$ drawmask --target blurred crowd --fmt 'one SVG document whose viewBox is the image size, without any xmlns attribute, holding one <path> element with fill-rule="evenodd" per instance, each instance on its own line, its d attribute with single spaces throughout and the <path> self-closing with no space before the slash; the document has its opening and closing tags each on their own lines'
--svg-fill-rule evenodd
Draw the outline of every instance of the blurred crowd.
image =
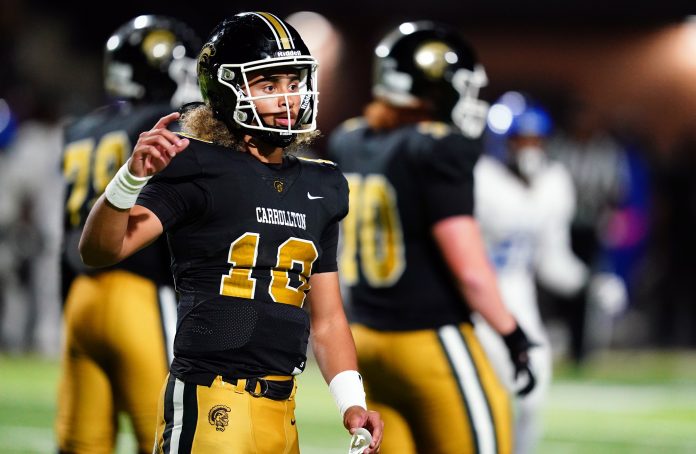
<svg viewBox="0 0 696 454">
<path fill-rule="evenodd" d="M 550 158 L 564 165 L 572 178 L 576 196 L 571 235 L 572 249 L 593 276 L 619 278 L 606 285 L 596 285 L 570 297 L 539 286 L 541 309 L 557 353 L 580 362 L 589 354 L 608 348 L 696 348 L 696 249 L 692 233 L 696 227 L 696 158 L 694 138 L 685 133 L 675 132 L 668 141 L 649 130 L 631 127 L 636 111 L 619 115 L 575 93 L 556 93 L 543 89 L 543 83 L 530 84 L 524 75 L 515 86 L 513 70 L 498 77 L 495 63 L 487 68 L 492 85 L 482 96 L 493 103 L 500 93 L 521 88 L 546 106 L 551 124 L 544 146 Z M 96 95 L 101 78 L 98 48 L 91 57 L 73 48 L 66 30 L 58 23 L 42 17 L 40 33 L 20 35 L 17 47 L 2 46 L 2 59 L 11 63 L 2 70 L 0 89 L 0 352 L 56 356 L 59 350 L 62 300 L 59 267 L 62 231 L 61 216 L 64 198 L 61 167 L 62 129 L 67 120 L 83 114 L 99 102 Z M 322 61 L 320 84 L 333 86 L 322 101 L 328 117 L 319 120 L 322 131 L 327 136 L 340 120 L 358 114 L 352 102 L 344 112 L 340 106 L 349 92 L 330 100 L 339 82 L 361 70 L 367 78 L 370 55 L 352 61 L 363 66 L 337 75 L 359 43 L 351 46 L 349 34 L 337 61 Z M 489 117 L 487 152 L 494 156 L 501 153 Z M 478 34 L 483 63 L 495 42 Z M 689 111 L 694 122 L 693 106 L 661 112 L 661 116 L 680 117 Z M 312 153 L 325 157 L 322 140 Z M 694 71 L 696 52 L 692 52 L 689 70 Z M 651 109 L 650 97 L 646 95 L 644 109 Z M 61 59 L 71 67 L 57 70 Z M 319 41 L 314 45 L 327 46 L 329 41 Z"/>
</svg>

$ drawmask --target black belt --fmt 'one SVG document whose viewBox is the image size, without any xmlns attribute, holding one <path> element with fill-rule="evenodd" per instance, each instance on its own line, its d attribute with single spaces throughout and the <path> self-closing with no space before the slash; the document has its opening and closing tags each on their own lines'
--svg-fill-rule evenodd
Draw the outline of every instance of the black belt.
<svg viewBox="0 0 696 454">
<path fill-rule="evenodd" d="M 294 379 L 286 380 L 274 380 L 262 377 L 256 378 L 238 379 L 224 380 L 224 381 L 233 385 L 237 385 L 240 380 L 245 380 L 244 390 L 255 397 L 265 397 L 274 400 L 288 400 L 292 394 L 294 387 Z"/>
</svg>

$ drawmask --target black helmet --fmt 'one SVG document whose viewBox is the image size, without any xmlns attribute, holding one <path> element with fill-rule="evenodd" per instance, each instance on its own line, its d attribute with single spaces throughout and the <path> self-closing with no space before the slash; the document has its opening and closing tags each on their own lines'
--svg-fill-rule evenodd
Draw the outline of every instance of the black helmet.
<svg viewBox="0 0 696 454">
<path fill-rule="evenodd" d="M 226 19 L 214 29 L 198 58 L 198 80 L 203 98 L 212 109 L 215 117 L 224 122 L 232 132 L 241 131 L 275 146 L 284 147 L 292 143 L 296 134 L 315 131 L 318 99 L 317 84 L 317 64 L 297 31 L 291 26 L 272 14 L 263 12 L 245 12 Z M 277 67 L 285 67 L 299 72 L 300 109 L 293 126 L 288 110 L 288 128 L 266 124 L 259 115 L 255 103 L 260 97 L 249 97 L 248 72 Z M 287 94 L 266 95 L 262 98 L 288 96 Z"/>
<path fill-rule="evenodd" d="M 199 90 L 196 83 L 195 68 L 195 60 L 200 50 L 201 42 L 195 32 L 182 22 L 169 17 L 150 15 L 141 15 L 118 28 L 107 41 L 104 54 L 105 89 L 110 96 L 116 98 L 152 102 L 170 102 L 174 108 L 186 102 L 200 100 Z"/>
<path fill-rule="evenodd" d="M 373 95 L 384 100 L 393 105 L 403 107 L 412 107 L 424 101 L 432 108 L 437 119 L 448 122 L 453 122 L 466 136 L 479 137 L 484 129 L 488 104 L 478 98 L 479 89 L 487 84 L 487 77 L 483 66 L 479 64 L 473 50 L 459 35 L 456 31 L 444 25 L 426 21 L 403 23 L 384 38 L 375 49 L 376 58 L 373 85 Z"/>
</svg>

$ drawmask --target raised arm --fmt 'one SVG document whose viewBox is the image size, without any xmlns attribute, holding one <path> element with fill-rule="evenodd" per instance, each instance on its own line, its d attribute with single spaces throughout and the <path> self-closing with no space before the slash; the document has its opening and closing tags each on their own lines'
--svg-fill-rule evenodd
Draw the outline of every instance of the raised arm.
<svg viewBox="0 0 696 454">
<path fill-rule="evenodd" d="M 79 248 L 82 259 L 86 265 L 98 267 L 112 265 L 128 257 L 153 241 L 162 233 L 163 228 L 158 218 L 149 210 L 143 207 L 134 205 L 140 191 L 150 177 L 164 169 L 174 157 L 188 146 L 189 140 L 179 138 L 176 134 L 166 129 L 168 124 L 179 118 L 179 113 L 175 112 L 160 119 L 152 129 L 141 134 L 128 161 L 119 171 L 90 211 L 80 241 Z"/>
</svg>

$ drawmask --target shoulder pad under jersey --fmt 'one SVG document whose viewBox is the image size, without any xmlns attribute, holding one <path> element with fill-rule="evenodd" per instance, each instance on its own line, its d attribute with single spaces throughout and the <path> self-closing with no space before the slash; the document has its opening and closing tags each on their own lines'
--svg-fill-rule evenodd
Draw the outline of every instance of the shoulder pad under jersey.
<svg viewBox="0 0 696 454">
<path fill-rule="evenodd" d="M 199 148 L 206 146 L 207 143 L 194 138 L 190 138 L 189 146 L 184 150 L 172 159 L 168 166 L 152 179 L 166 180 L 171 179 L 188 179 L 195 178 L 203 174 L 203 169 L 198 158 Z"/>
<path fill-rule="evenodd" d="M 417 131 L 421 134 L 432 137 L 437 140 L 445 137 L 449 135 L 457 133 L 455 129 L 450 125 L 446 123 L 438 121 L 426 121 L 418 123 L 417 127 Z"/>
<path fill-rule="evenodd" d="M 460 161 L 463 159 L 475 162 L 481 154 L 482 150 L 482 142 L 478 139 L 472 139 L 463 135 L 450 125 L 440 122 L 424 122 L 417 125 L 416 130 L 418 133 L 417 143 L 420 144 L 413 149 L 419 159 L 451 160 Z"/>
<path fill-rule="evenodd" d="M 177 131 L 176 134 L 182 137 L 202 142 L 209 144 L 212 144 L 213 142 L 195 136 L 189 133 L 180 131 Z"/>
<path fill-rule="evenodd" d="M 366 120 L 362 117 L 355 117 L 346 120 L 339 125 L 337 129 L 344 132 L 348 132 L 365 127 L 366 127 Z"/>
</svg>

